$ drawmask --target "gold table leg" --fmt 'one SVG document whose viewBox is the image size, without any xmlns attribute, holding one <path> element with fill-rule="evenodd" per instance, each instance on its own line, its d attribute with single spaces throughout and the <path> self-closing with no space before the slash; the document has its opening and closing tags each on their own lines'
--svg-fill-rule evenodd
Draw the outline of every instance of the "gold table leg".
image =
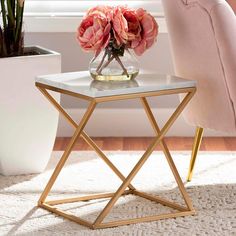
<svg viewBox="0 0 236 236">
<path fill-rule="evenodd" d="M 94 149 L 94 150 L 100 157 L 113 171 L 122 181 L 126 178 L 122 175 L 122 174 L 113 164 L 106 156 L 102 151 L 90 137 L 83 131 L 81 131 L 81 136 L 87 143 L 90 147 Z M 47 91 L 46 89 L 38 87 L 38 88 L 50 102 L 63 116 L 73 127 L 77 129 L 78 127 L 78 125 L 70 116 L 61 106 Z M 135 190 L 135 187 L 130 184 L 129 187 L 130 189 Z"/>
<path fill-rule="evenodd" d="M 57 178 L 60 172 L 69 156 L 75 143 L 80 135 L 82 131 L 89 119 L 92 113 L 95 108 L 96 104 L 95 102 L 91 102 L 79 125 L 71 139 L 59 162 L 56 167 L 50 179 L 41 196 L 39 200 L 39 204 L 43 203 Z"/>
<path fill-rule="evenodd" d="M 76 128 L 75 132 L 54 171 L 38 202 L 39 206 L 52 212 L 71 220 L 88 227 L 92 229 L 112 227 L 116 226 L 136 223 L 141 222 L 145 222 L 174 217 L 192 215 L 195 213 L 190 199 L 186 191 L 163 138 L 193 96 L 195 91 L 190 91 L 183 100 L 161 130 L 159 128 L 149 106 L 145 97 L 141 98 L 144 108 L 153 127 L 157 135 L 153 141 L 127 177 L 124 177 L 120 171 L 114 166 L 106 156 L 87 134 L 83 130 L 94 110 L 96 105 L 96 101 L 91 101 L 88 108 L 79 124 L 76 123 L 44 88 L 38 87 L 45 96 L 68 121 L 72 126 Z M 97 153 L 108 165 L 113 171 L 123 182 L 115 193 L 108 193 L 96 194 L 88 196 L 79 197 L 49 201 L 45 201 L 50 191 L 65 163 L 69 156 L 76 141 L 80 135 Z M 181 193 L 186 203 L 186 207 L 182 206 L 177 203 L 171 202 L 160 197 L 141 192 L 135 189 L 131 182 L 152 153 L 159 142 L 161 144 L 169 165 L 175 178 Z M 144 217 L 103 223 L 104 218 L 108 215 L 112 208 L 121 195 L 134 194 L 139 196 L 175 209 L 179 211 L 179 212 Z M 94 199 L 98 199 L 101 198 L 111 198 L 110 200 L 98 216 L 94 222 L 89 222 L 57 208 L 54 206 L 56 205 Z M 129 190 L 125 190 L 128 186 Z"/>
<path fill-rule="evenodd" d="M 158 135 L 151 144 L 145 152 L 139 161 L 132 170 L 126 179 L 119 188 L 116 192 L 116 193 L 111 199 L 97 218 L 94 223 L 94 227 L 96 228 L 103 220 L 110 211 L 120 196 L 121 196 L 125 189 L 135 176 L 144 164 L 148 158 L 152 153 L 154 150 L 156 146 L 162 139 L 174 122 L 178 117 L 181 113 L 192 97 L 193 95 L 190 91 L 186 96 L 166 123 Z M 189 199 L 186 199 L 187 194 L 184 195 L 185 202 L 187 202 L 188 208 L 192 215 L 193 211 L 194 212 L 193 208 Z M 176 172 L 178 173 L 176 169 L 173 169 L 173 166 L 169 166 L 171 167 L 173 172 L 175 172 L 175 176 L 177 176 Z M 125 220 L 126 224 L 129 224 L 130 220 Z M 146 219 L 150 219 L 152 218 L 148 218 Z"/>
<path fill-rule="evenodd" d="M 179 174 L 172 158 L 169 150 L 164 139 L 165 138 L 163 138 L 160 143 L 163 151 L 165 155 L 170 167 L 173 174 L 177 183 L 181 193 L 184 198 L 185 202 L 189 208 L 193 210 L 193 207 L 190 198 L 189 198 L 183 183 Z M 146 98 L 141 98 L 141 101 L 149 119 L 152 126 L 157 135 L 160 133 L 160 129 L 155 119 L 150 107 Z"/>
</svg>

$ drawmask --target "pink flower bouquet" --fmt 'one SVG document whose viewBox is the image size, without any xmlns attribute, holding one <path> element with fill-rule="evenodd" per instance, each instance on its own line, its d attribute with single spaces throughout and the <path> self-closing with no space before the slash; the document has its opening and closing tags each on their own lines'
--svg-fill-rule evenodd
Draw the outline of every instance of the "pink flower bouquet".
<svg viewBox="0 0 236 236">
<path fill-rule="evenodd" d="M 136 55 L 140 56 L 153 45 L 157 38 L 158 32 L 158 25 L 153 16 L 152 16 L 142 8 L 136 10 L 123 6 L 112 7 L 106 6 L 98 6 L 89 10 L 79 26 L 77 32 L 77 38 L 80 45 L 85 51 L 91 51 L 95 53 L 94 61 L 97 58 L 101 51 L 104 51 L 96 70 L 97 75 L 101 75 L 103 70 L 114 60 L 120 65 L 124 74 L 128 76 L 129 74 L 126 67 L 122 61 L 122 57 L 126 49 L 133 49 Z"/>
</svg>

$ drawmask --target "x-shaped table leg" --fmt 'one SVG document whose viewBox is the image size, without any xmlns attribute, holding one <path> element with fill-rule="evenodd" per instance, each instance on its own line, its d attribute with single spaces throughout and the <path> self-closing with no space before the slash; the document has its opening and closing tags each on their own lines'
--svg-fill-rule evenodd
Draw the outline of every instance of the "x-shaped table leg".
<svg viewBox="0 0 236 236">
<path fill-rule="evenodd" d="M 133 179 L 155 149 L 156 145 L 160 142 L 161 142 L 164 136 L 175 121 L 181 113 L 192 97 L 193 93 L 189 92 L 186 96 L 166 123 L 162 129 L 163 130 L 157 130 L 160 131 L 157 136 L 154 140 L 150 145 L 141 158 L 121 185 L 118 189 L 115 194 L 111 199 L 97 218 L 94 223 L 95 228 L 96 227 L 100 225 L 103 220 L 110 211 L 119 198 Z M 193 209 L 190 199 L 189 199 L 187 194 L 184 190 L 184 186 L 180 186 L 183 187 L 183 188 L 181 192 L 182 193 L 189 210 L 192 211 Z M 181 185 L 181 180 L 179 176 L 176 167 L 174 170 L 174 164 L 170 156 L 168 156 L 168 161 L 172 161 L 172 162 L 169 162 L 170 166 L 176 177 L 178 176 L 178 184 Z M 165 153 L 169 149 L 165 148 Z M 147 113 L 151 112 L 148 110 L 146 110 Z"/>
<path fill-rule="evenodd" d="M 42 194 L 39 200 L 39 204 L 43 203 L 56 180 L 60 172 L 68 158 L 76 142 L 82 131 L 89 119 L 91 115 L 95 108 L 96 104 L 96 103 L 92 101 L 89 106 L 82 119 L 80 123 L 76 129 L 73 136 L 72 137 L 61 158 L 54 171 L 51 177 Z"/>
<path fill-rule="evenodd" d="M 170 167 L 173 174 L 177 183 L 181 193 L 184 198 L 186 204 L 190 210 L 192 210 L 194 209 L 191 202 L 190 198 L 189 198 L 179 174 L 171 156 L 171 155 L 164 139 L 164 137 L 160 142 L 162 149 L 165 155 Z M 146 98 L 141 98 L 141 101 L 152 126 L 157 135 L 159 135 L 161 131 L 157 123 L 153 114 Z"/>
<path fill-rule="evenodd" d="M 80 125 L 77 124 L 70 116 L 60 105 L 47 91 L 46 89 L 40 88 L 39 89 L 45 96 L 54 106 L 68 121 L 76 130 L 70 142 L 53 174 L 49 182 L 39 200 L 39 203 L 45 201 L 46 198 L 57 177 L 65 163 L 76 141 L 81 134 L 82 137 L 96 152 L 105 162 L 122 181 L 126 178 L 122 175 L 122 174 L 113 164 L 93 141 L 83 130 L 93 111 L 95 109 L 96 103 L 91 102 L 90 106 L 89 106 L 87 111 L 81 121 Z M 135 190 L 134 185 L 133 187 L 130 183 L 129 186 L 128 186 L 130 190 Z"/>
<path fill-rule="evenodd" d="M 88 108 L 79 124 L 76 123 L 44 88 L 38 87 L 39 89 L 45 96 L 55 107 L 69 122 L 72 126 L 76 128 L 75 132 L 71 139 L 55 169 L 38 202 L 39 206 L 79 223 L 84 225 L 93 229 L 110 227 L 127 224 L 163 219 L 172 217 L 189 215 L 194 214 L 194 210 L 191 201 L 188 196 L 171 156 L 169 151 L 163 138 L 190 100 L 194 94 L 194 91 L 190 91 L 183 100 L 161 130 L 158 126 L 145 97 L 141 98 L 144 108 L 153 127 L 157 135 L 147 149 L 141 158 L 126 178 L 122 174 L 112 163 L 93 141 L 83 130 L 94 110 L 96 106 L 96 100 L 92 100 Z M 80 136 L 89 144 L 123 182 L 115 193 L 108 193 L 82 197 L 67 199 L 57 200 L 45 202 L 45 200 L 70 154 L 75 143 L 79 136 Z M 158 197 L 143 193 L 135 189 L 131 182 L 152 153 L 159 142 L 161 145 L 165 155 L 187 206 L 186 208 Z M 173 208 L 179 210 L 180 212 L 171 213 L 154 216 L 150 216 L 133 219 L 122 220 L 113 222 L 101 223 L 110 211 L 121 195 L 129 194 L 132 193 L 137 195 Z M 94 222 L 92 223 L 53 207 L 53 205 L 101 198 L 106 198 L 111 196 L 110 200 Z M 125 190 L 128 186 L 129 190 Z"/>
</svg>

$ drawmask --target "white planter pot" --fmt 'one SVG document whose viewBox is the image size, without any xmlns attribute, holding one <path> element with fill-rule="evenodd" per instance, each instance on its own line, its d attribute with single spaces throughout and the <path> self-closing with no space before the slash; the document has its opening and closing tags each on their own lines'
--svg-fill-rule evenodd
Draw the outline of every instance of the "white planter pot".
<svg viewBox="0 0 236 236">
<path fill-rule="evenodd" d="M 26 47 L 26 50 L 38 50 L 42 55 L 25 56 L 6 58 L 0 58 L 0 148 L 0 174 L 7 175 L 13 175 L 39 173 L 44 170 L 49 160 L 53 147 L 56 135 L 58 122 L 58 113 L 35 86 L 35 76 L 61 72 L 61 57 L 58 53 L 36 46 L 34 47 Z M 54 97 L 59 101 L 60 95 L 55 93 Z"/>
</svg>

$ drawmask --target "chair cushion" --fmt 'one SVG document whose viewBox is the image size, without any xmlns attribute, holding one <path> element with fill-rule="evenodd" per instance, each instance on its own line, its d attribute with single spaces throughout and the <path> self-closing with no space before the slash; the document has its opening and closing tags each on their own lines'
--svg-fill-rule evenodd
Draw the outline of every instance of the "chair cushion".
<svg viewBox="0 0 236 236">
<path fill-rule="evenodd" d="M 235 40 L 236 36 L 236 21 L 234 13 L 225 0 L 163 0 L 163 4 L 166 16 L 172 48 L 176 74 L 182 77 L 197 80 L 197 92 L 191 102 L 184 111 L 184 115 L 186 119 L 190 124 L 221 131 L 232 132 L 236 132 L 236 118 L 235 114 L 236 108 L 236 48 Z"/>
</svg>

